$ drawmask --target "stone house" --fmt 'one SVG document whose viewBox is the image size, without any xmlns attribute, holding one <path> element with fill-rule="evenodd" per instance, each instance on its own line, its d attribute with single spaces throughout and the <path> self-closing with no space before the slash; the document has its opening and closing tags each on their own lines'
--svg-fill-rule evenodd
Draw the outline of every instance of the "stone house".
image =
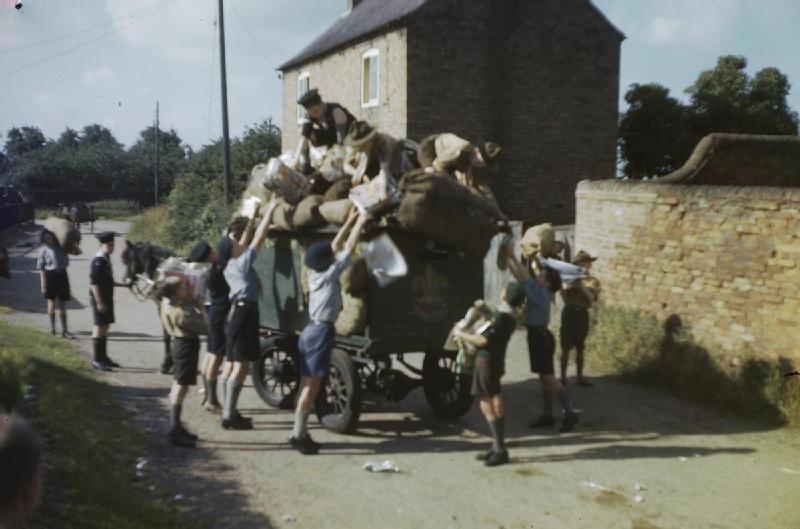
<svg viewBox="0 0 800 529">
<path fill-rule="evenodd" d="M 355 116 L 394 136 L 418 140 L 434 132 L 451 131 L 477 142 L 481 139 L 499 142 L 505 149 L 498 173 L 492 177 L 491 185 L 504 211 L 512 218 L 528 222 L 549 221 L 562 225 L 574 222 L 574 193 L 579 180 L 612 178 L 615 174 L 619 81 L 620 48 L 624 35 L 588 0 L 348 0 L 349 12 L 279 69 L 283 72 L 283 148 L 294 149 L 300 130 L 301 109 L 295 102 L 307 88 L 318 87 L 324 99 L 344 104 Z"/>
</svg>

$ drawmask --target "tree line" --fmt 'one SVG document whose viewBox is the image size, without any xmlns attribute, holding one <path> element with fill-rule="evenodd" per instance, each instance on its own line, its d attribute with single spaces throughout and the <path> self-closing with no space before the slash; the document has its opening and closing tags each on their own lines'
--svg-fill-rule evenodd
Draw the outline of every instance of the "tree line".
<svg viewBox="0 0 800 529">
<path fill-rule="evenodd" d="M 141 131 L 136 142 L 127 149 L 117 140 L 111 130 L 99 124 L 90 124 L 78 130 L 67 127 L 57 139 L 48 138 L 35 126 L 12 127 L 6 134 L 3 150 L 0 154 L 0 185 L 11 185 L 22 190 L 53 189 L 68 191 L 75 190 L 119 190 L 154 191 L 154 180 L 156 129 L 153 125 Z M 218 182 L 221 190 L 223 167 L 222 140 L 218 140 L 195 151 L 181 139 L 176 130 L 158 130 L 159 171 L 159 196 L 167 197 L 180 177 L 188 175 L 210 182 Z M 235 189 L 244 186 L 252 166 L 280 153 L 280 129 L 269 119 L 245 128 L 243 134 L 231 140 L 232 171 Z"/>
<path fill-rule="evenodd" d="M 702 137 L 713 132 L 792 135 L 798 135 L 798 113 L 789 107 L 787 100 L 791 87 L 787 76 L 776 68 L 764 68 L 751 76 L 746 72 L 747 62 L 745 57 L 728 55 L 719 58 L 715 67 L 700 73 L 695 83 L 686 89 L 690 101 L 685 104 L 670 95 L 669 89 L 659 84 L 633 84 L 624 96 L 629 108 L 620 117 L 618 141 L 621 169 L 624 176 L 635 179 L 665 175 L 681 167 Z"/>
</svg>

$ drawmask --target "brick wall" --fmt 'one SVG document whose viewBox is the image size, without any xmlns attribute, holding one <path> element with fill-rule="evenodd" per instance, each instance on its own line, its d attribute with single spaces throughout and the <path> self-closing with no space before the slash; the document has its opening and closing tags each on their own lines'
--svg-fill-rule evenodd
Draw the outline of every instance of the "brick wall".
<svg viewBox="0 0 800 529">
<path fill-rule="evenodd" d="M 303 72 L 309 71 L 310 87 L 319 89 L 323 99 L 340 103 L 359 119 L 364 119 L 385 132 L 396 137 L 407 137 L 406 87 L 407 83 L 406 29 L 399 29 L 365 41 L 319 60 L 308 63 L 299 68 L 284 71 L 282 146 L 284 150 L 295 149 L 301 130 L 297 122 L 297 78 Z M 372 48 L 377 48 L 380 54 L 379 67 L 379 103 L 377 107 L 361 108 L 362 54 Z"/>
<path fill-rule="evenodd" d="M 750 349 L 767 358 L 787 356 L 800 360 L 797 345 L 800 341 L 800 189 L 788 188 L 676 185 L 604 181 L 580 183 L 577 193 L 576 246 L 599 256 L 594 270 L 603 283 L 605 303 L 636 308 L 663 318 L 676 314 L 691 327 L 695 336 L 717 354 L 734 358 L 743 350 Z"/>
</svg>

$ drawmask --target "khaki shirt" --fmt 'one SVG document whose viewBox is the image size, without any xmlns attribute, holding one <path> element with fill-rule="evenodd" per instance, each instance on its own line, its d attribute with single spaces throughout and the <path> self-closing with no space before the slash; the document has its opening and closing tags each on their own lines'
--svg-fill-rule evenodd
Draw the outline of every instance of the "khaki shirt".
<svg viewBox="0 0 800 529">
<path fill-rule="evenodd" d="M 166 301 L 162 307 L 161 314 L 161 319 L 167 334 L 173 337 L 186 338 L 194 338 L 200 335 L 208 335 L 208 325 L 204 315 L 192 302 L 178 302 Z"/>
<path fill-rule="evenodd" d="M 567 288 L 563 289 L 561 293 L 565 304 L 587 308 L 591 308 L 594 303 L 598 300 L 600 292 L 600 282 L 595 278 L 590 276 L 585 278 L 573 281 Z"/>
</svg>

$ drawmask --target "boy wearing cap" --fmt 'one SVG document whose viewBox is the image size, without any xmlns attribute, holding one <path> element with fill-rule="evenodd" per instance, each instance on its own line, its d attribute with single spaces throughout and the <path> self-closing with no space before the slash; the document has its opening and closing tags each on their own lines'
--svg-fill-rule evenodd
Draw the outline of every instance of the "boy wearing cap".
<svg viewBox="0 0 800 529">
<path fill-rule="evenodd" d="M 512 282 L 507 285 L 496 313 L 486 330 L 481 335 L 469 333 L 459 329 L 455 330 L 455 337 L 477 347 L 474 369 L 472 392 L 479 400 L 480 408 L 488 424 L 493 440 L 492 446 L 488 452 L 479 455 L 478 459 L 484 461 L 485 466 L 498 466 L 509 462 L 509 456 L 505 446 L 505 425 L 504 402 L 501 391 L 501 378 L 504 374 L 507 345 L 516 327 L 515 310 L 525 301 L 525 293 L 518 283 Z"/>
<path fill-rule="evenodd" d="M 165 329 L 172 339 L 171 351 L 174 367 L 173 373 L 174 379 L 170 393 L 171 417 L 168 438 L 174 446 L 194 447 L 197 437 L 186 430 L 181 422 L 182 405 L 189 386 L 196 384 L 200 344 L 199 335 L 208 334 L 208 326 L 203 315 L 200 303 L 190 299 L 186 283 L 177 277 L 169 277 L 161 284 L 160 293 L 168 302 L 162 311 L 161 317 Z"/>
<path fill-rule="evenodd" d="M 356 152 L 365 154 L 367 158 L 364 175 L 371 180 L 383 175 L 386 181 L 385 194 L 390 197 L 392 188 L 396 187 L 401 175 L 415 168 L 415 164 L 409 157 L 403 142 L 383 133 L 379 132 L 365 121 L 356 121 L 350 128 L 344 142 L 346 146 L 350 147 Z"/>
<path fill-rule="evenodd" d="M 553 413 L 553 394 L 557 397 L 564 411 L 563 423 L 559 429 L 562 433 L 571 431 L 579 419 L 571 406 L 565 386 L 561 384 L 555 375 L 554 365 L 555 339 L 548 328 L 552 295 L 561 289 L 561 279 L 558 272 L 552 268 L 545 266 L 532 278 L 525 265 L 521 264 L 515 255 L 513 245 L 509 244 L 505 247 L 509 269 L 523 288 L 528 303 L 526 319 L 528 347 L 531 371 L 539 374 L 543 395 L 543 414 L 529 424 L 532 429 L 556 425 Z"/>
<path fill-rule="evenodd" d="M 315 147 L 325 146 L 329 148 L 336 144 L 343 144 L 346 135 L 355 118 L 347 109 L 338 103 L 330 102 L 323 102 L 318 90 L 315 88 L 308 91 L 299 98 L 298 104 L 305 108 L 307 116 L 302 125 L 301 137 L 295 152 L 295 158 L 292 166 L 296 168 L 301 155 L 306 154 L 308 150 L 309 144 Z"/>
<path fill-rule="evenodd" d="M 312 440 L 307 430 L 307 423 L 314 401 L 321 388 L 323 379 L 328 374 L 332 350 L 335 339 L 335 322 L 342 308 L 341 286 L 339 280 L 342 273 L 351 262 L 351 256 L 367 218 L 366 214 L 360 214 L 354 209 L 332 242 L 322 241 L 311 244 L 308 248 L 304 260 L 305 264 L 310 270 L 308 281 L 309 289 L 309 322 L 303 330 L 298 342 L 301 382 L 295 414 L 294 426 L 289 438 L 290 445 L 304 454 L 313 454 L 319 451 L 320 445 Z"/>
<path fill-rule="evenodd" d="M 588 275 L 593 263 L 597 258 L 582 250 L 575 255 L 572 263 L 585 269 L 587 276 L 576 280 L 565 286 L 561 293 L 565 304 L 562 311 L 560 333 L 561 353 L 561 382 L 565 385 L 570 351 L 575 347 L 576 351 L 577 385 L 590 387 L 594 385 L 583 376 L 585 343 L 589 330 L 589 310 L 599 297 L 600 284 L 597 279 Z"/>
<path fill-rule="evenodd" d="M 56 335 L 55 312 L 59 313 L 62 331 L 61 337 L 75 340 L 75 336 L 69 333 L 67 326 L 66 304 L 71 298 L 70 286 L 67 271 L 69 264 L 68 254 L 62 249 L 53 233 L 47 230 L 43 230 L 40 236 L 40 240 L 45 246 L 37 259 L 36 268 L 40 273 L 40 282 L 42 295 L 47 299 L 47 310 L 52 334 Z"/>
<path fill-rule="evenodd" d="M 93 340 L 93 354 L 92 367 L 97 370 L 110 371 L 112 367 L 120 367 L 117 363 L 110 359 L 107 353 L 107 340 L 110 324 L 114 323 L 114 304 L 113 295 L 115 287 L 129 287 L 129 284 L 114 281 L 113 272 L 110 257 L 114 250 L 115 246 L 114 242 L 115 232 L 107 231 L 99 233 L 96 237 L 100 243 L 99 251 L 92 260 L 90 271 L 90 301 L 93 313 L 94 323 L 92 336 Z"/>
<path fill-rule="evenodd" d="M 252 429 L 252 422 L 239 414 L 236 405 L 251 361 L 255 360 L 259 350 L 259 331 L 258 282 L 253 266 L 258 251 L 265 240 L 269 230 L 269 224 L 277 202 L 273 200 L 268 205 L 260 224 L 253 235 L 251 220 L 243 232 L 240 240 L 233 243 L 228 261 L 223 273 L 230 290 L 229 297 L 231 308 L 227 318 L 225 330 L 226 356 L 227 362 L 223 371 L 224 398 L 221 424 L 224 429 L 232 429 L 243 430 Z"/>
</svg>

